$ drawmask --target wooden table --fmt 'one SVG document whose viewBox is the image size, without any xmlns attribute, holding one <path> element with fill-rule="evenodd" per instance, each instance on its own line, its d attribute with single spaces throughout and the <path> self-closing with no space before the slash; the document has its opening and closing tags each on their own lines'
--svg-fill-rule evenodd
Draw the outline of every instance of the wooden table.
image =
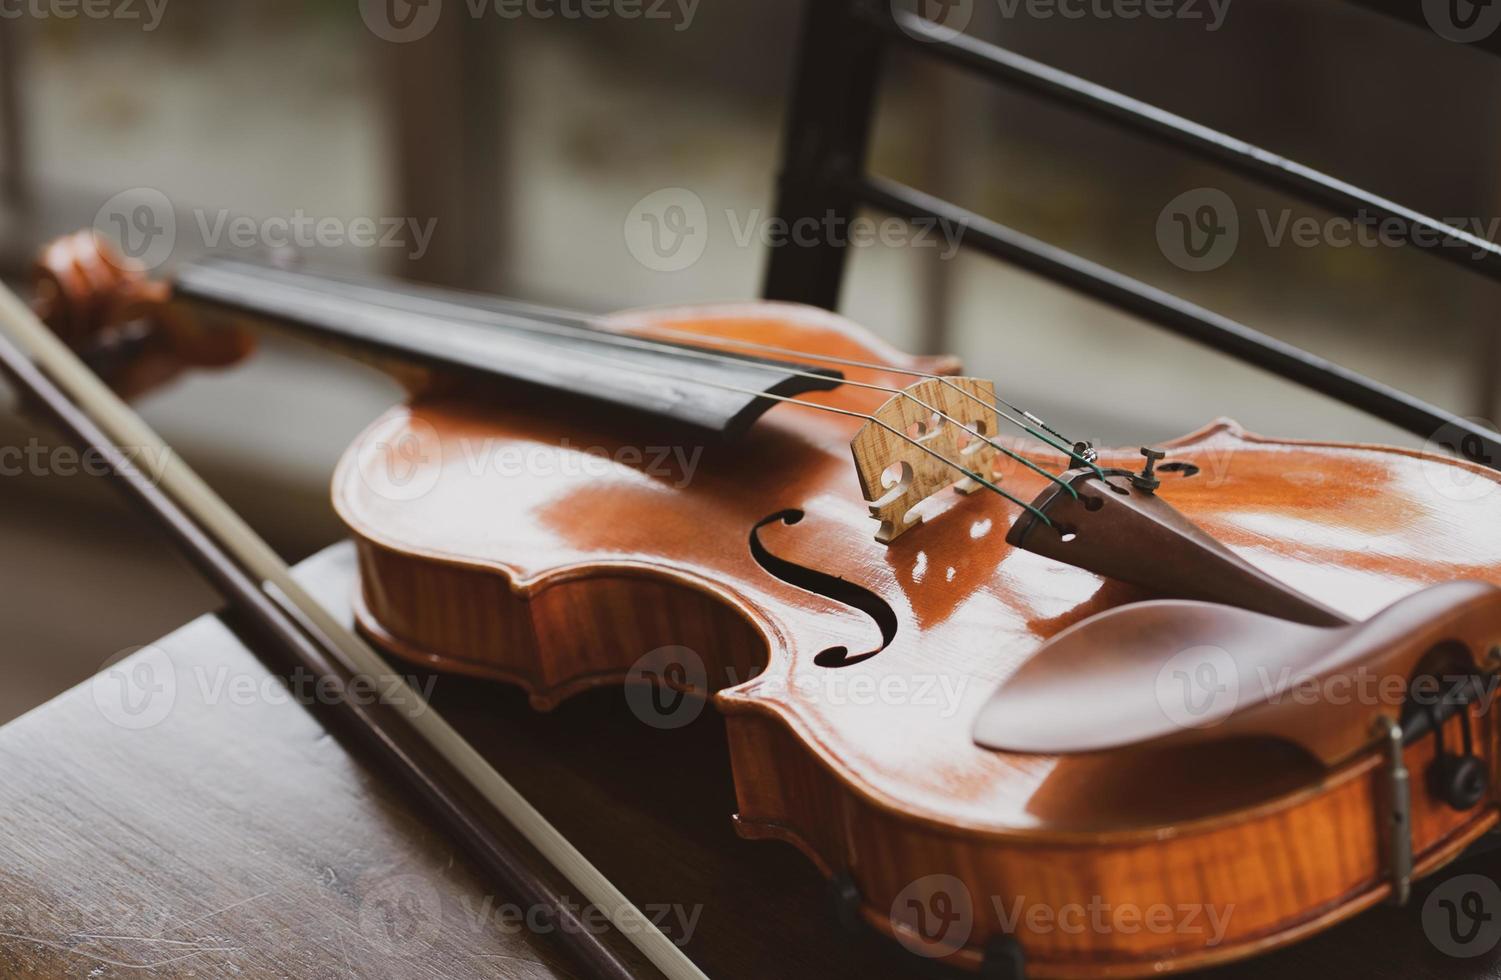
<svg viewBox="0 0 1501 980">
<path fill-rule="evenodd" d="M 526 927 L 524 911 L 486 885 L 419 813 L 329 735 L 222 621 L 205 616 L 113 667 L 138 673 L 155 696 L 123 705 L 107 686 L 119 682 L 109 671 L 0 729 L 0 977 L 155 978 L 539 978 L 571 975 L 553 940 Z M 639 904 L 713 977 L 900 977 L 934 972 L 886 941 L 843 934 L 835 924 L 825 883 L 799 854 L 783 844 L 742 842 L 730 826 L 735 806 L 722 725 L 711 710 L 683 729 L 663 731 L 637 722 L 618 689 L 597 690 L 540 715 L 514 690 L 465 678 L 434 678 L 433 701 L 574 843 Z M 1419 887 L 1408 909 L 1379 908 L 1322 936 L 1259 960 L 1203 975 L 1221 980 L 1256 977 L 1501 978 L 1495 941 L 1486 956 L 1452 958 L 1432 890 L 1461 873 L 1501 880 L 1501 852 L 1470 859 Z M 302 564 L 298 573 L 330 608 L 347 609 L 355 574 L 352 549 L 342 544 Z M 1499 899 L 1483 928 L 1501 934 Z M 531 911 L 533 926 L 548 927 L 541 911 Z"/>
</svg>

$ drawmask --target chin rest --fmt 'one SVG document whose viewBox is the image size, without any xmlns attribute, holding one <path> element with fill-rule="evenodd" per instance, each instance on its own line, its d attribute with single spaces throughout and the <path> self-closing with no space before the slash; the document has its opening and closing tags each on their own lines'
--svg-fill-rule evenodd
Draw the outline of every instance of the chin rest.
<svg viewBox="0 0 1501 980">
<path fill-rule="evenodd" d="M 1415 672 L 1432 670 L 1438 657 L 1448 656 L 1441 670 L 1467 677 L 1491 672 L 1490 652 L 1501 639 L 1501 589 L 1487 583 L 1464 581 L 1433 586 L 1399 601 L 1364 622 L 1338 626 L 1311 626 L 1216 603 L 1178 600 L 1149 601 L 1120 607 L 1089 618 L 1054 637 L 997 689 L 980 713 L 973 731 L 976 743 L 1000 751 L 1055 755 L 1267 735 L 1295 742 L 1331 768 L 1374 743 L 1377 718 L 1401 716 Z"/>
</svg>

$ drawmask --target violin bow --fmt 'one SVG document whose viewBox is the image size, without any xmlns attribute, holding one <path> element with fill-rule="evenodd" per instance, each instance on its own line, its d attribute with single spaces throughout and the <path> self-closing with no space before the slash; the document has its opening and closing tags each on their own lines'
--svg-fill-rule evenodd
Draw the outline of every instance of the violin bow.
<svg viewBox="0 0 1501 980">
<path fill-rule="evenodd" d="M 425 805 L 495 878 L 525 902 L 555 910 L 568 954 L 593 977 L 628 980 L 643 972 L 601 936 L 588 928 L 547 878 L 558 874 L 595 906 L 662 975 L 672 980 L 708 980 L 692 961 L 554 827 L 361 638 L 337 620 L 298 584 L 280 558 L 163 440 L 60 341 L 12 291 L 0 283 L 0 367 L 36 407 L 52 418 L 79 448 L 97 452 L 127 496 L 158 520 L 197 569 L 284 659 L 345 691 L 354 679 L 376 679 L 396 694 L 367 704 L 363 698 L 334 698 L 349 734 Z M 156 482 L 130 463 L 124 446 L 150 450 L 165 463 Z M 508 841 L 519 834 L 527 849 Z"/>
</svg>

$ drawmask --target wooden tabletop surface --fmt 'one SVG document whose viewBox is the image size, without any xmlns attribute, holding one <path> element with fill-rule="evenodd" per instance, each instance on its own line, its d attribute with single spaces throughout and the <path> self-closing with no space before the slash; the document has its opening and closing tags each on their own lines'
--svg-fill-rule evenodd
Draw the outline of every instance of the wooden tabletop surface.
<svg viewBox="0 0 1501 980">
<path fill-rule="evenodd" d="M 488 885 L 420 813 L 332 737 L 220 620 L 206 616 L 0 730 L 0 977 L 155 978 L 535 978 L 571 976 L 571 967 L 549 935 L 545 910 L 523 909 Z M 722 725 L 710 709 L 686 727 L 666 731 L 637 721 L 619 689 L 582 694 L 550 714 L 537 714 L 515 690 L 465 678 L 431 678 L 434 704 L 537 806 L 713 977 L 904 977 L 935 973 L 891 943 L 839 931 L 820 875 L 790 846 L 740 841 L 730 823 L 735 807 Z M 1258 960 L 1200 975 L 1218 980 L 1260 977 L 1501 978 L 1501 851 L 1465 860 L 1418 887 L 1407 909 L 1376 909 L 1323 935 Z M 330 607 L 347 609 L 355 574 L 351 548 L 341 545 L 303 563 L 298 573 Z M 121 700 L 120 669 L 152 696 Z M 11 657 L 45 656 L 45 651 L 12 650 Z"/>
</svg>

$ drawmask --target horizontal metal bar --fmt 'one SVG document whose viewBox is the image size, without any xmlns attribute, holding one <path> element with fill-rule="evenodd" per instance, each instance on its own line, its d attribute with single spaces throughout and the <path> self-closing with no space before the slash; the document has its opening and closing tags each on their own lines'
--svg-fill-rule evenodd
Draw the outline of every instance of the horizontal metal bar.
<svg viewBox="0 0 1501 980">
<path fill-rule="evenodd" d="M 1134 315 L 1163 328 L 1333 398 L 1423 438 L 1434 438 L 1442 431 L 1453 436 L 1454 447 L 1472 461 L 1501 470 L 1501 436 L 1487 428 L 1147 284 L 890 179 L 872 174 L 861 179 L 856 186 L 862 202 L 903 218 L 935 220 L 962 231 L 961 242 Z"/>
<path fill-rule="evenodd" d="M 878 16 L 891 35 L 911 43 L 915 49 L 1121 126 L 1219 164 L 1296 197 L 1358 221 L 1375 223 L 1391 228 L 1391 237 L 1501 282 L 1501 245 L 1264 149 L 993 44 L 945 28 L 904 10 Z"/>
</svg>

